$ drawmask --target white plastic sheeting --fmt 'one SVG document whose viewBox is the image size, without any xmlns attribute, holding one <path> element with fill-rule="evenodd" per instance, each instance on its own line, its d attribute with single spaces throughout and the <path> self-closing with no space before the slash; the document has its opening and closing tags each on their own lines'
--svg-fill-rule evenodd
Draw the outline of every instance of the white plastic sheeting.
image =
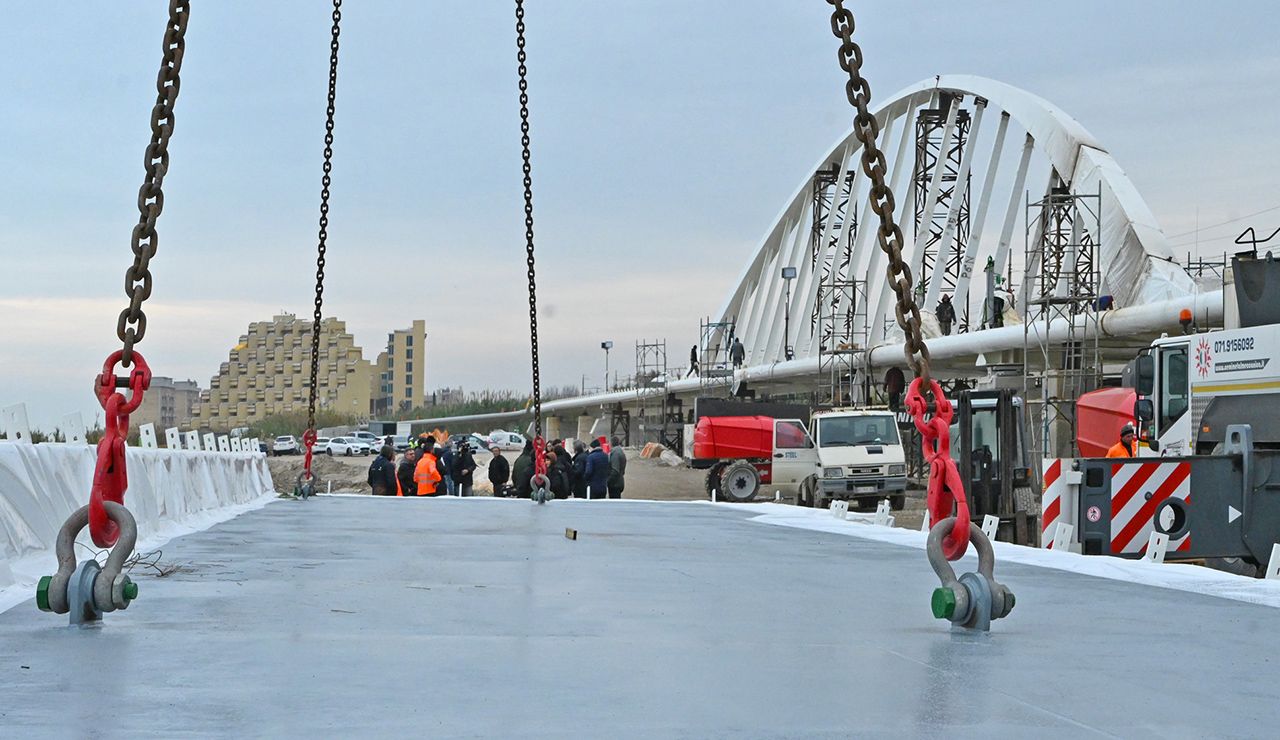
<svg viewBox="0 0 1280 740">
<path fill-rule="evenodd" d="M 1266 606 L 1280 609 L 1280 581 L 1249 578 L 1193 565 L 1151 563 L 1144 560 L 1130 560 L 1107 556 L 1090 556 L 995 542 L 994 549 L 997 562 L 995 576 L 1017 593 L 1017 583 L 1001 577 L 1000 563 L 1017 563 L 1144 585 L 1177 590 Z M 835 519 L 828 511 L 778 504 L 716 504 L 759 513 L 752 521 L 868 539 L 921 549 L 925 547 L 927 533 L 908 529 L 872 525 L 873 514 L 848 514 L 849 520 Z M 956 565 L 957 573 L 976 569 L 977 560 L 971 549 Z M 921 568 L 929 568 L 922 552 L 920 556 Z"/>
<path fill-rule="evenodd" d="M 32 596 L 38 576 L 52 574 L 57 565 L 54 550 L 57 534 L 68 515 L 88 502 L 96 460 L 96 448 L 86 445 L 42 444 L 36 445 L 0 442 L 0 611 Z M 156 547 L 173 537 L 205 528 L 274 499 L 274 486 L 263 453 L 232 453 L 130 448 L 125 452 L 129 486 L 124 501 L 139 525 L 139 550 Z M 92 546 L 85 529 L 78 540 Z M 91 550 L 77 548 L 78 557 L 86 557 Z"/>
</svg>

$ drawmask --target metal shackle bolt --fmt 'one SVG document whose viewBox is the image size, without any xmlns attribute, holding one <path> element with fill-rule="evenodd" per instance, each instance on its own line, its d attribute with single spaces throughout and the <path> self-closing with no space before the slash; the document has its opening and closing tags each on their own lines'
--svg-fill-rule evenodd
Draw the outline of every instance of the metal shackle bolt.
<svg viewBox="0 0 1280 740">
<path fill-rule="evenodd" d="M 125 507 L 107 500 L 104 504 L 107 515 L 119 527 L 119 539 L 111 551 L 105 564 L 94 576 L 92 586 L 92 605 L 97 612 L 107 612 L 126 608 L 138 595 L 138 585 L 121 572 L 126 561 L 134 551 L 137 535 L 136 521 Z M 42 577 L 38 583 L 36 596 L 37 606 L 43 611 L 64 614 L 83 605 L 70 604 L 69 587 L 78 565 L 74 550 L 76 536 L 88 525 L 90 507 L 84 506 L 73 513 L 63 524 L 55 544 L 59 567 L 55 575 Z"/>
<path fill-rule="evenodd" d="M 538 474 L 532 477 L 531 481 L 531 485 L 533 489 L 533 497 L 536 502 L 540 504 L 545 503 L 551 496 L 549 489 L 550 483 L 549 479 L 546 475 Z"/>
<path fill-rule="evenodd" d="M 943 584 L 934 590 L 931 600 L 931 608 L 936 619 L 947 619 L 960 626 L 984 630 L 989 628 L 990 621 L 1007 616 L 1015 605 L 1014 594 L 1005 586 L 997 582 L 993 575 L 995 560 L 991 542 L 979 528 L 969 527 L 969 541 L 974 547 L 979 560 L 977 573 L 968 573 L 957 579 L 954 569 L 943 553 L 943 539 L 952 529 L 956 517 L 947 517 L 931 528 L 926 545 L 926 553 L 930 564 Z"/>
</svg>

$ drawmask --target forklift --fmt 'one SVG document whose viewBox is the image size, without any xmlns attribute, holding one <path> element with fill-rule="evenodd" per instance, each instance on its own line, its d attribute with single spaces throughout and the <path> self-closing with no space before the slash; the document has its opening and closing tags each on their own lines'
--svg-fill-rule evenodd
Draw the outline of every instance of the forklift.
<svg viewBox="0 0 1280 740">
<path fill-rule="evenodd" d="M 951 426 L 952 452 L 964 483 L 972 521 L 980 527 L 987 514 L 999 517 L 996 540 L 1035 546 L 1038 540 L 1038 504 L 1036 500 L 1036 481 L 1032 461 L 1023 399 L 1010 389 L 995 390 L 965 390 L 959 395 L 955 420 Z"/>
</svg>

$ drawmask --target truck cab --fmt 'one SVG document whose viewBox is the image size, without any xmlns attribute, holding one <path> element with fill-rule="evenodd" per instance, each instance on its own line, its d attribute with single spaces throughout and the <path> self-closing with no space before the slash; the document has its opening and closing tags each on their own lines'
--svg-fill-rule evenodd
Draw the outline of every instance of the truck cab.
<svg viewBox="0 0 1280 740">
<path fill-rule="evenodd" d="M 894 414 L 886 409 L 834 409 L 814 413 L 810 421 L 820 470 L 800 485 L 798 504 L 824 508 L 831 500 L 843 500 L 865 505 L 889 498 L 893 509 L 900 510 L 905 502 L 906 476 L 906 458 Z"/>
<path fill-rule="evenodd" d="M 1254 427 L 1255 441 L 1270 442 L 1276 435 L 1271 429 L 1280 410 L 1280 367 L 1270 365 L 1280 353 L 1280 325 L 1267 325 L 1158 339 L 1135 359 L 1132 375 L 1137 398 L 1134 413 L 1140 424 L 1142 444 L 1139 455 L 1210 455 L 1223 440 L 1226 423 L 1249 423 Z"/>
</svg>

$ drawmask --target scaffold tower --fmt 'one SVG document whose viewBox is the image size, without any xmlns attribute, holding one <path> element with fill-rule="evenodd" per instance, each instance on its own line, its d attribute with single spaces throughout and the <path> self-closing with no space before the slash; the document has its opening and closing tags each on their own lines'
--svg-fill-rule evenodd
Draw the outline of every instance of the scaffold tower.
<svg viewBox="0 0 1280 740">
<path fill-rule="evenodd" d="M 931 281 L 941 279 L 943 289 L 953 289 L 959 277 L 970 234 L 970 191 L 967 174 L 965 187 L 960 188 L 961 198 L 951 238 L 952 242 L 945 265 L 935 266 L 942 238 L 947 229 L 948 215 L 960 181 L 961 161 L 968 142 L 971 123 L 970 112 L 962 107 L 957 110 L 952 134 L 944 149 L 945 130 L 951 106 L 960 106 L 961 96 L 942 92 L 937 107 L 921 109 L 917 115 L 915 125 L 915 158 L 913 177 L 916 234 L 927 234 L 916 289 L 921 296 L 925 295 Z M 932 212 L 924 213 L 936 167 L 943 168 L 940 188 Z M 959 317 L 961 325 L 968 326 L 967 314 Z"/>
<path fill-rule="evenodd" d="M 856 371 L 856 358 L 868 348 L 867 282 L 859 279 L 832 279 L 818 287 L 817 299 L 819 342 L 819 367 L 824 383 L 816 400 L 820 407 L 848 406 L 867 403 L 870 399 L 864 398 Z"/>
<path fill-rule="evenodd" d="M 1028 196 L 1025 208 L 1024 278 L 1022 287 L 1024 338 L 1024 399 L 1031 416 L 1033 452 L 1041 458 L 1074 456 L 1075 452 L 1076 402 L 1081 395 L 1100 387 L 1102 372 L 1099 349 L 1099 313 L 1109 299 L 1100 295 L 1101 283 L 1096 260 L 1096 235 L 1101 233 L 1101 192 L 1086 194 L 1073 192 L 1069 184 L 1058 179 L 1044 198 L 1032 202 Z M 1012 296 L 999 290 L 991 299 L 1012 304 Z"/>
<path fill-rule="evenodd" d="M 730 350 L 736 337 L 736 322 L 732 319 L 713 321 L 709 318 L 700 319 L 699 342 L 699 377 L 702 396 L 728 396 L 732 394 L 734 370 L 730 357 Z"/>
</svg>

